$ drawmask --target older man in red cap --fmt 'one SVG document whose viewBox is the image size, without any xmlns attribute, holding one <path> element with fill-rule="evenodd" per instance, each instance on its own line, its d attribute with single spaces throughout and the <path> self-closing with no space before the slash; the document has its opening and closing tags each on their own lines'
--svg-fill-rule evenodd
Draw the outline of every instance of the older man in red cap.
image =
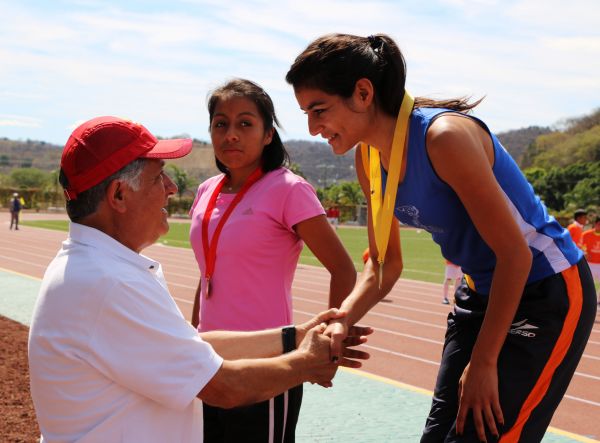
<svg viewBox="0 0 600 443">
<path fill-rule="evenodd" d="M 329 339 L 322 335 L 321 322 L 342 315 L 334 310 L 323 313 L 303 325 L 255 333 L 213 332 L 200 335 L 184 319 L 168 291 L 160 264 L 139 253 L 168 231 L 166 204 L 178 188 L 163 170 L 164 159 L 181 157 L 190 152 L 193 143 L 190 139 L 158 140 L 142 125 L 113 117 L 100 117 L 86 122 L 75 130 L 67 142 L 61 160 L 60 180 L 67 198 L 67 212 L 71 220 L 69 236 L 46 271 L 32 320 L 29 342 L 31 392 L 43 441 L 119 442 L 188 442 L 202 440 L 202 400 L 222 408 L 258 402 L 274 396 L 307 380 L 329 387 L 336 368 L 329 356 Z M 351 358 L 366 358 L 366 353 L 348 349 L 341 364 L 357 367 L 359 363 Z M 355 336 L 348 345 L 362 343 L 365 337 Z M 298 350 L 281 355 L 282 351 L 295 349 L 298 343 Z M 370 333 L 365 329 L 356 329 L 357 334 Z"/>
</svg>

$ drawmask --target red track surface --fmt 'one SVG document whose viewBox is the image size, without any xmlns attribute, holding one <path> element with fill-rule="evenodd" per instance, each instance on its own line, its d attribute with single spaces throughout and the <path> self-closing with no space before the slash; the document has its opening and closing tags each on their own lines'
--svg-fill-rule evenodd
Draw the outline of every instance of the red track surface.
<svg viewBox="0 0 600 443">
<path fill-rule="evenodd" d="M 362 367 L 365 371 L 429 390 L 433 389 L 441 353 L 447 314 L 450 308 L 441 304 L 441 285 L 401 279 L 387 298 L 367 314 L 361 323 L 374 327 L 376 332 L 372 335 L 367 346 L 373 357 Z M 566 395 L 556 413 L 551 425 L 560 429 L 600 440 L 600 340 L 600 321 L 597 317 L 595 326 L 583 357 Z M 0 267 L 35 277 L 41 278 L 46 267 L 67 235 L 61 232 L 23 227 L 19 232 L 11 231 L 2 223 L 0 231 Z M 172 294 L 186 318 L 191 318 L 192 299 L 198 281 L 199 273 L 191 250 L 154 245 L 146 250 L 145 254 L 161 262 Z M 295 319 L 299 323 L 327 307 L 328 275 L 324 269 L 301 265 L 297 271 L 293 286 Z M 35 218 L 50 218 L 40 215 Z"/>
</svg>

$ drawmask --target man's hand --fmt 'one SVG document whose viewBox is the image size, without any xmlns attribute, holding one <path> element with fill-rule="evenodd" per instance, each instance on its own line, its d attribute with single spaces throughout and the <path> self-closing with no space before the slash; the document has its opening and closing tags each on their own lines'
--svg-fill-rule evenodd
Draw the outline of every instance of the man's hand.
<svg viewBox="0 0 600 443">
<path fill-rule="evenodd" d="M 332 387 L 331 381 L 337 370 L 338 365 L 331 362 L 329 351 L 330 349 L 330 339 L 323 334 L 325 326 L 321 324 L 309 330 L 300 344 L 296 352 L 303 354 L 307 365 L 306 372 L 308 381 L 312 383 L 316 383 L 324 387 Z"/>
<path fill-rule="evenodd" d="M 331 320 L 344 317 L 346 313 L 335 308 L 331 308 L 326 311 L 321 312 L 311 319 L 304 323 L 296 326 L 296 342 L 297 348 L 304 337 L 309 330 L 323 323 L 327 323 Z"/>
<path fill-rule="evenodd" d="M 367 360 L 370 356 L 368 353 L 350 348 L 365 343 L 367 340 L 366 336 L 372 333 L 373 329 L 369 327 L 354 326 L 348 329 L 344 324 L 345 332 L 332 335 L 329 331 L 334 326 L 330 325 L 338 320 L 342 321 L 346 313 L 335 308 L 331 308 L 318 314 L 310 320 L 296 327 L 297 331 L 296 335 L 297 347 L 309 330 L 320 324 L 326 324 L 325 334 L 331 337 L 332 341 L 330 357 L 334 363 L 347 367 L 358 368 L 362 366 L 361 362 L 355 360 Z M 335 345 L 336 353 L 333 352 Z M 334 340 L 339 340 L 334 344 Z"/>
</svg>

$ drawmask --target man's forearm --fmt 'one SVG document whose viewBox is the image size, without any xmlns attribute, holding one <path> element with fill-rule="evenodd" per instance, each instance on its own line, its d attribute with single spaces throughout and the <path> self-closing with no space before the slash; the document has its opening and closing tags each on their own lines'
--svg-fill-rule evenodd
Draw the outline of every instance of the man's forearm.
<svg viewBox="0 0 600 443">
<path fill-rule="evenodd" d="M 280 356 L 263 359 L 243 359 L 232 361 L 225 361 L 217 373 L 199 394 L 199 398 L 211 405 L 226 408 L 230 408 L 254 403 L 266 400 L 306 381 L 306 377 L 308 365 L 302 353 L 294 352 Z"/>
<path fill-rule="evenodd" d="M 220 356 L 227 360 L 235 360 L 244 358 L 251 359 L 277 356 L 283 353 L 282 336 L 282 332 L 281 328 L 269 329 L 270 330 L 248 332 L 242 331 L 216 331 L 204 332 L 200 334 L 201 338 L 210 344 Z"/>
</svg>

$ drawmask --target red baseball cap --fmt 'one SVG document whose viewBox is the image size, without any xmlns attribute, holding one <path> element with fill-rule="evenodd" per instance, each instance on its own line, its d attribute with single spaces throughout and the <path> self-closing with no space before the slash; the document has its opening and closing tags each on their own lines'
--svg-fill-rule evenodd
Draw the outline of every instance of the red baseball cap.
<svg viewBox="0 0 600 443">
<path fill-rule="evenodd" d="M 140 124 L 132 121 L 110 116 L 105 116 L 92 119 L 84 123 L 73 131 L 66 144 L 62 154 L 60 166 L 69 183 L 69 187 L 64 190 L 66 198 L 70 200 L 76 199 L 77 195 L 98 184 L 130 163 L 139 158 L 169 159 L 183 157 L 191 151 L 192 145 L 192 139 L 173 139 L 159 140 Z"/>
</svg>

